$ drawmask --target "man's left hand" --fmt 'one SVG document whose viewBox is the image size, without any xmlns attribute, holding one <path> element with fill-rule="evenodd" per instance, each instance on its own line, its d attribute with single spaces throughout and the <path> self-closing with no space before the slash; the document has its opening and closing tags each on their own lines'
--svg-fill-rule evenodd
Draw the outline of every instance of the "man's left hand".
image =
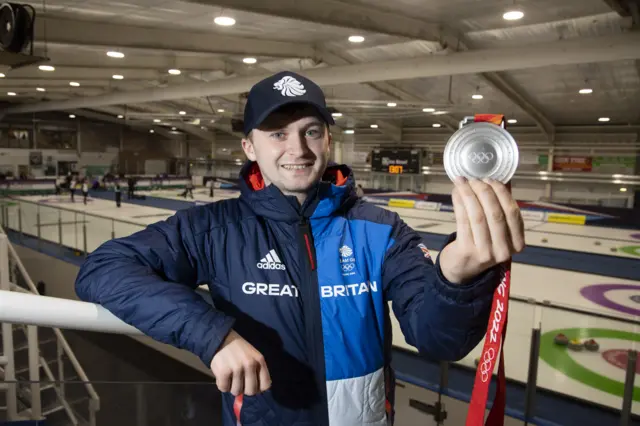
<svg viewBox="0 0 640 426">
<path fill-rule="evenodd" d="M 445 247 L 440 254 L 440 268 L 445 278 L 451 283 L 462 284 L 471 280 L 492 267 L 509 260 L 513 254 L 521 252 L 525 248 L 524 223 L 518 205 L 505 185 L 496 181 L 467 180 L 460 177 L 456 179 L 452 197 L 457 229 L 456 239 Z"/>
</svg>

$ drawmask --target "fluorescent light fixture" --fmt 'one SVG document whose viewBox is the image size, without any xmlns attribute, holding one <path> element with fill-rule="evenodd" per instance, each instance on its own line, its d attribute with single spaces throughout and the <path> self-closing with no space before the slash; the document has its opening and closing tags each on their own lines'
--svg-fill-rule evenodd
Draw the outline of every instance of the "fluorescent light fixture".
<svg viewBox="0 0 640 426">
<path fill-rule="evenodd" d="M 223 109 L 218 109 L 217 112 L 219 113 L 223 113 L 226 111 Z"/>
<path fill-rule="evenodd" d="M 353 43 L 360 43 L 364 42 L 365 38 L 362 36 L 357 35 L 353 35 L 349 37 L 348 40 Z"/>
<path fill-rule="evenodd" d="M 386 105 L 389 107 L 396 107 L 397 105 L 398 104 L 394 102 L 390 102 Z"/>
<path fill-rule="evenodd" d="M 352 129 L 348 129 L 343 132 L 346 134 L 354 134 L 355 132 L 356 131 Z"/>
<path fill-rule="evenodd" d="M 73 81 L 69 83 L 69 85 L 74 87 L 78 87 L 81 85 L 77 82 L 73 82 Z"/>
<path fill-rule="evenodd" d="M 182 115 L 186 115 L 186 112 L 184 111 L 179 111 L 179 114 Z"/>
<path fill-rule="evenodd" d="M 506 121 L 510 124 L 516 124 L 518 122 L 517 119 L 509 119 Z"/>
<path fill-rule="evenodd" d="M 118 114 L 117 118 L 121 119 L 125 117 L 123 115 L 119 115 Z"/>
<path fill-rule="evenodd" d="M 445 111 L 436 111 L 435 110 L 434 115 L 440 115 L 447 114 L 447 112 Z"/>
<path fill-rule="evenodd" d="M 371 124 L 370 127 L 374 129 L 378 129 L 376 128 L 380 127 L 376 124 Z"/>
<path fill-rule="evenodd" d="M 125 55 L 121 52 L 115 51 L 108 51 L 106 55 L 112 58 L 124 58 Z"/>
<path fill-rule="evenodd" d="M 176 131 L 176 127 L 172 127 L 171 129 L 172 131 Z"/>
<path fill-rule="evenodd" d="M 5 78 L 5 74 L 4 73 L 0 73 L 0 78 Z"/>
<path fill-rule="evenodd" d="M 436 111 L 434 108 L 423 108 L 423 110 L 421 111 L 428 113 L 432 113 Z"/>
<path fill-rule="evenodd" d="M 483 99 L 483 95 L 479 94 L 474 94 L 473 93 L 472 98 L 478 100 Z"/>
<path fill-rule="evenodd" d="M 439 123 L 436 123 L 432 124 L 432 127 L 436 128 L 440 128 L 441 126 L 441 124 Z"/>
<path fill-rule="evenodd" d="M 623 187 L 621 189 L 620 187 L 620 192 L 627 192 L 627 188 Z"/>
<path fill-rule="evenodd" d="M 343 115 L 342 113 L 336 112 L 334 113 L 332 113 L 332 117 L 342 117 Z"/>
<path fill-rule="evenodd" d="M 42 71 L 53 71 L 56 69 L 53 66 L 49 65 L 40 65 L 39 68 Z"/>
<path fill-rule="evenodd" d="M 39 92 L 44 92 L 47 90 L 44 88 L 39 87 L 35 89 Z"/>
<path fill-rule="evenodd" d="M 113 75 L 112 78 L 116 80 L 122 80 L 124 77 L 121 75 L 115 74 L 117 75 Z"/>
<path fill-rule="evenodd" d="M 69 118 L 75 118 L 77 117 L 73 114 L 71 114 L 70 113 Z"/>
<path fill-rule="evenodd" d="M 234 18 L 223 16 L 219 16 L 214 19 L 214 23 L 221 26 L 231 26 L 235 25 L 236 21 Z"/>
<path fill-rule="evenodd" d="M 597 120 L 600 122 L 609 122 L 610 120 L 610 118 L 608 117 L 601 117 Z"/>
<path fill-rule="evenodd" d="M 579 92 L 581 94 L 589 94 L 593 93 L 593 89 L 589 88 L 582 88 L 584 89 L 580 89 Z"/>
<path fill-rule="evenodd" d="M 246 64 L 255 64 L 257 61 L 257 59 L 252 57 L 247 57 L 243 59 L 243 62 Z"/>
<path fill-rule="evenodd" d="M 169 69 L 168 72 L 169 74 L 174 75 L 180 75 L 181 73 L 182 72 L 178 69 Z"/>
<path fill-rule="evenodd" d="M 160 119 L 154 119 L 153 122 L 158 123 L 162 122 L 161 121 Z"/>
<path fill-rule="evenodd" d="M 150 128 L 149 133 L 154 133 L 154 131 L 155 130 L 151 129 Z"/>
<path fill-rule="evenodd" d="M 523 18 L 525 14 L 521 11 L 517 10 L 511 10 L 506 12 L 503 15 L 503 19 L 508 20 L 518 20 Z"/>
<path fill-rule="evenodd" d="M 7 92 L 7 95 L 10 96 L 15 96 L 18 95 L 14 92 Z"/>
</svg>

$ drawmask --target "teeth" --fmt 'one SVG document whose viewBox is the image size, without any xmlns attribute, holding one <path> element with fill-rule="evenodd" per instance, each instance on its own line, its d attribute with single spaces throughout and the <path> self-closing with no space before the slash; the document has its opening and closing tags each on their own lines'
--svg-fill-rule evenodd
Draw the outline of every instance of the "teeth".
<svg viewBox="0 0 640 426">
<path fill-rule="evenodd" d="M 307 165 L 284 165 L 283 167 L 288 170 L 300 170 L 310 166 Z"/>
</svg>

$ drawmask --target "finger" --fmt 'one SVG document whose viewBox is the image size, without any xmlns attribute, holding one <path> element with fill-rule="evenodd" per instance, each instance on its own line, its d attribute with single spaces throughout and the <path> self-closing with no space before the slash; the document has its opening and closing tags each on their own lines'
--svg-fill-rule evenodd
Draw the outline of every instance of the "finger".
<svg viewBox="0 0 640 426">
<path fill-rule="evenodd" d="M 473 187 L 485 213 L 486 220 L 490 231 L 491 241 L 491 248 L 494 262 L 501 263 L 509 259 L 512 252 L 511 238 L 506 220 L 506 215 L 492 185 L 483 182 L 479 182 Z"/>
<path fill-rule="evenodd" d="M 475 188 L 480 184 L 485 185 L 473 178 L 468 184 L 459 186 L 461 196 L 469 219 L 476 250 L 480 250 L 484 255 L 491 255 L 491 238 L 490 233 L 483 208 L 477 197 Z"/>
<path fill-rule="evenodd" d="M 257 393 L 258 385 L 258 380 L 257 371 L 259 367 L 254 362 L 250 365 L 245 366 L 244 373 L 244 393 L 247 395 L 252 396 Z"/>
<path fill-rule="evenodd" d="M 260 390 L 263 392 L 267 390 L 271 387 L 271 378 L 265 361 L 262 361 L 260 367 L 259 373 L 260 381 Z"/>
<path fill-rule="evenodd" d="M 493 181 L 489 184 L 492 186 L 505 214 L 511 238 L 512 246 L 515 252 L 521 252 L 525 246 L 525 226 L 521 211 L 516 201 L 514 200 L 512 195 L 505 185 L 504 185 L 499 182 Z"/>
<path fill-rule="evenodd" d="M 244 377 L 245 373 L 241 367 L 234 370 L 233 375 L 231 389 L 231 393 L 235 396 L 242 394 L 244 391 Z"/>
<path fill-rule="evenodd" d="M 231 388 L 231 384 L 232 374 L 230 369 L 226 369 L 221 372 L 214 372 L 218 389 L 222 392 L 229 392 Z"/>
<path fill-rule="evenodd" d="M 469 220 L 465 207 L 458 188 L 458 183 L 463 184 L 464 182 L 463 178 L 458 178 L 462 181 L 457 182 L 452 192 L 452 199 L 456 224 L 456 239 L 462 244 L 466 243 L 473 244 L 473 237 Z"/>
</svg>

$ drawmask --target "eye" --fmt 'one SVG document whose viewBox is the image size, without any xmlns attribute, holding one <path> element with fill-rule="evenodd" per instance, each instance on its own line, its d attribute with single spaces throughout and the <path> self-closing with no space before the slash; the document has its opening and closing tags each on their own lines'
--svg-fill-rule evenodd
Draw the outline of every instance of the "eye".
<svg viewBox="0 0 640 426">
<path fill-rule="evenodd" d="M 284 132 L 275 132 L 271 134 L 270 137 L 274 139 L 281 140 L 285 139 L 286 135 Z"/>
<path fill-rule="evenodd" d="M 322 134 L 319 128 L 311 128 L 307 130 L 306 135 L 307 137 L 316 138 L 321 136 Z"/>
</svg>

